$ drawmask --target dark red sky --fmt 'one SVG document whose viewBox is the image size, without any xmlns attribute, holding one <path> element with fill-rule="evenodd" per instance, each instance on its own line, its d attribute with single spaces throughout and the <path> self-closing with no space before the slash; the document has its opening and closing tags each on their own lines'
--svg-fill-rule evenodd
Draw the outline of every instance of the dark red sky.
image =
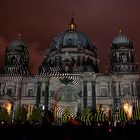
<svg viewBox="0 0 140 140">
<path fill-rule="evenodd" d="M 8 46 L 12 40 L 16 39 L 18 34 L 21 33 L 24 39 L 27 43 L 30 55 L 30 66 L 32 73 L 36 73 L 39 66 L 43 60 L 45 53 L 46 48 L 49 46 L 53 38 L 61 32 L 67 29 L 67 26 L 70 20 L 72 13 L 74 14 L 75 21 L 77 25 L 77 29 L 84 33 L 95 43 L 98 50 L 98 55 L 100 60 L 99 65 L 100 71 L 103 71 L 109 67 L 109 60 L 108 53 L 112 39 L 117 33 L 118 28 L 121 28 L 123 33 L 127 35 L 133 42 L 135 48 L 136 54 L 136 61 L 140 64 L 140 54 L 139 56 L 140 48 L 140 0 L 68 0 L 8 0 L 0 0 L 0 54 L 1 58 L 0 67 L 3 65 L 4 53 L 6 46 Z"/>
</svg>

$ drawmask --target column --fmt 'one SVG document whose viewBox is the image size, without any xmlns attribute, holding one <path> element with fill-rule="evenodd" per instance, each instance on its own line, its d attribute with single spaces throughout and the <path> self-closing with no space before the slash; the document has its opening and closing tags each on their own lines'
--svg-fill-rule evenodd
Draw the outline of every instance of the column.
<svg viewBox="0 0 140 140">
<path fill-rule="evenodd" d="M 119 87 L 118 92 L 120 93 L 117 94 L 116 92 L 117 96 L 121 97 L 119 96 L 122 96 L 121 89 L 121 82 L 118 82 L 118 89 Z"/>
<path fill-rule="evenodd" d="M 45 84 L 45 89 L 44 100 L 45 106 L 45 110 L 48 110 L 48 106 L 49 96 L 49 81 L 46 81 Z"/>
<path fill-rule="evenodd" d="M 96 82 L 92 81 L 92 109 L 95 110 L 96 110 L 96 96 L 95 87 L 95 83 Z"/>
<path fill-rule="evenodd" d="M 16 84 L 15 92 L 15 96 L 17 96 L 18 95 L 19 83 Z"/>
<path fill-rule="evenodd" d="M 137 99 L 136 91 L 137 87 L 136 86 L 136 81 L 134 81 L 133 84 L 133 93 L 135 102 L 134 100 L 134 106 L 137 107 L 138 97 Z"/>
<path fill-rule="evenodd" d="M 131 96 L 134 96 L 134 92 L 133 81 L 131 84 Z"/>
<path fill-rule="evenodd" d="M 37 90 L 36 103 L 36 107 L 39 107 L 40 100 L 41 92 L 41 85 L 42 83 L 41 82 L 37 82 Z"/>
<path fill-rule="evenodd" d="M 83 100 L 84 104 L 84 109 L 87 108 L 87 81 L 85 81 L 83 82 L 84 88 Z"/>
<path fill-rule="evenodd" d="M 20 107 L 21 103 L 22 94 L 23 90 L 22 92 L 23 85 L 23 82 L 21 82 L 23 81 L 19 82 L 18 91 L 17 98 L 18 104 Z"/>
<path fill-rule="evenodd" d="M 114 81 L 112 83 L 112 94 L 113 100 L 112 111 L 113 121 L 116 113 L 117 105 L 118 100 L 117 99 L 116 86 L 117 83 Z"/>
</svg>

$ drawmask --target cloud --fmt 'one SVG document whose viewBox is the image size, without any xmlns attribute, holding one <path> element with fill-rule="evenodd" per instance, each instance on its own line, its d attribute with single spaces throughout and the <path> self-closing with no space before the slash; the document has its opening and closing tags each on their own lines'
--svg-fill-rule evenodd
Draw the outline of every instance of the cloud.
<svg viewBox="0 0 140 140">
<path fill-rule="evenodd" d="M 30 67 L 29 67 L 31 71 L 32 74 L 37 74 L 38 73 L 38 69 L 42 62 L 45 55 L 44 51 L 45 53 L 45 51 L 40 49 L 40 43 L 35 41 L 33 41 L 29 43 L 28 47 L 30 60 L 29 62 L 30 66 L 29 64 Z"/>
</svg>

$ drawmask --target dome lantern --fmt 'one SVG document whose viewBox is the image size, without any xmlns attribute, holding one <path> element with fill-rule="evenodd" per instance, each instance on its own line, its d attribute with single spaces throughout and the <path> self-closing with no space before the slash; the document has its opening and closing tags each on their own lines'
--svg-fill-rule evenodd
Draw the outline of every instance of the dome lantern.
<svg viewBox="0 0 140 140">
<path fill-rule="evenodd" d="M 75 30 L 76 29 L 76 25 L 74 21 L 74 18 L 72 16 L 71 21 L 68 27 L 69 27 L 69 30 Z"/>
<path fill-rule="evenodd" d="M 21 40 L 22 35 L 19 33 L 18 35 L 18 39 Z"/>
<path fill-rule="evenodd" d="M 122 33 L 122 30 L 120 29 L 118 31 L 120 37 Z"/>
</svg>

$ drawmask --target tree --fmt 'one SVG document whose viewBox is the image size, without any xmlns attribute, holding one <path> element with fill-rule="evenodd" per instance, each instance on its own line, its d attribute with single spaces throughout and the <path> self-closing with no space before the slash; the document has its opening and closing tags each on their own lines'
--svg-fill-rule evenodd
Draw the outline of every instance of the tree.
<svg viewBox="0 0 140 140">
<path fill-rule="evenodd" d="M 15 121 L 20 122 L 26 122 L 27 118 L 27 110 L 23 107 L 25 106 L 21 106 L 21 108 L 19 105 L 15 111 Z"/>
<path fill-rule="evenodd" d="M 39 122 L 41 120 L 42 116 L 41 115 L 41 111 L 38 107 L 34 107 L 32 111 L 32 113 L 30 117 L 30 120 L 34 122 Z"/>
</svg>

